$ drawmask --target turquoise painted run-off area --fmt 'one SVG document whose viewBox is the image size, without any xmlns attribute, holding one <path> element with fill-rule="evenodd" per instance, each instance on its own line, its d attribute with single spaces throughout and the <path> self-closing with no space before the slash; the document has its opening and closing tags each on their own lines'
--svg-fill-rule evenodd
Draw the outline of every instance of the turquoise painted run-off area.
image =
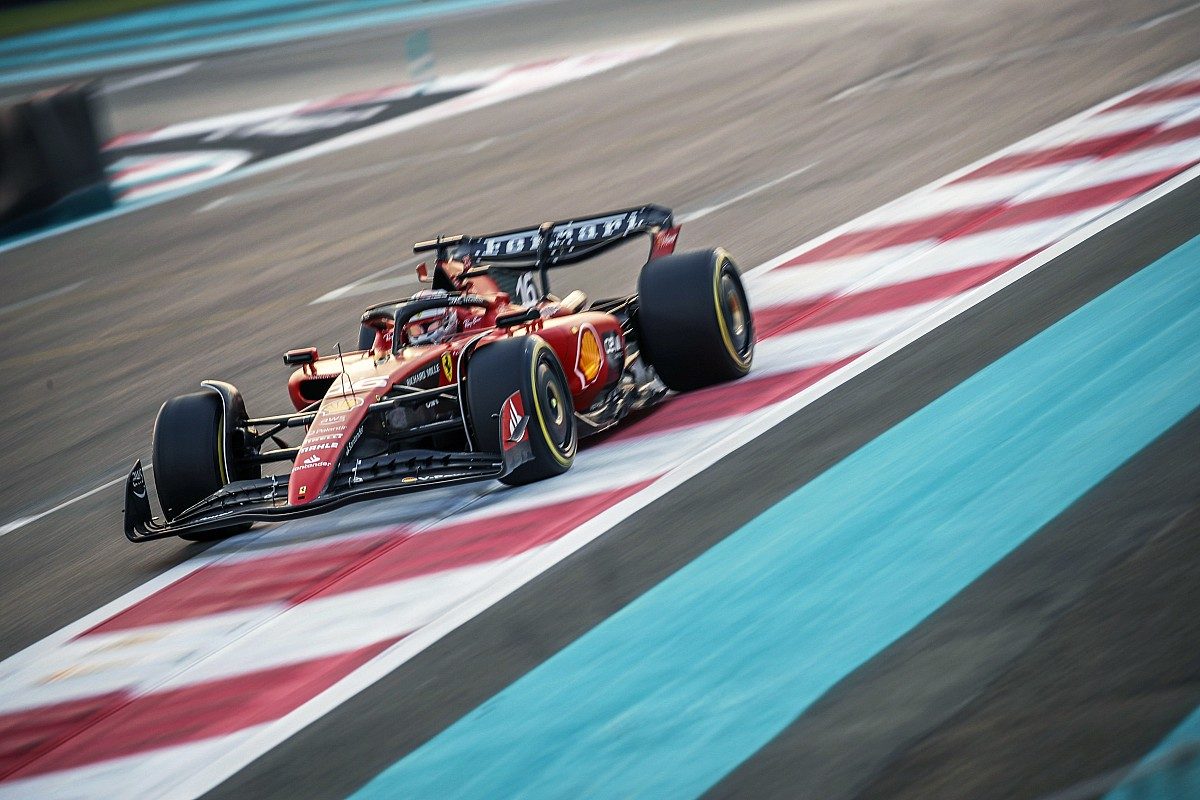
<svg viewBox="0 0 1200 800">
<path fill-rule="evenodd" d="M 141 12 L 0 40 L 0 86 L 70 77 L 88 73 L 119 70 L 161 62 L 206 56 L 231 50 L 263 46 L 470 11 L 490 9 L 513 4 L 522 0 L 347 0 L 303 3 L 296 0 L 228 0 L 221 2 L 186 4 Z"/>
<path fill-rule="evenodd" d="M 842 678 L 910 630 L 1200 403 L 1200 239 L 1194 239 L 1036 336 L 805 485 L 384 772 L 357 793 L 355 798 L 630 797 L 693 797 L 705 791 L 763 746 Z"/>
<path fill-rule="evenodd" d="M 0 53 L 30 49 L 89 39 L 107 38 L 186 24 L 202 23 L 244 15 L 252 15 L 300 8 L 317 4 L 317 0 L 204 0 L 200 2 L 174 3 L 161 7 L 128 12 L 92 20 L 65 25 L 56 28 L 11 36 L 0 40 Z M 392 0 L 399 3 L 412 3 L 420 0 Z"/>
<path fill-rule="evenodd" d="M 1200 797 L 1200 736 L 1200 709 L 1196 709 L 1189 716 L 1141 761 L 1131 777 L 1104 796 L 1103 800 L 1172 800 Z"/>
</svg>

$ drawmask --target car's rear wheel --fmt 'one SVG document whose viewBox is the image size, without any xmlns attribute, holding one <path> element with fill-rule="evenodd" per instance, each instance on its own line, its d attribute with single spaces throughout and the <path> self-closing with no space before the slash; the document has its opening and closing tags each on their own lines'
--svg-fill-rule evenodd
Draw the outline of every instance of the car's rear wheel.
<svg viewBox="0 0 1200 800">
<path fill-rule="evenodd" d="M 744 288 L 736 267 L 725 251 L 718 249 L 670 255 L 650 261 L 642 268 L 638 282 L 638 325 L 641 350 L 667 386 L 676 390 L 689 390 L 739 378 L 748 373 L 753 358 L 754 344 L 753 322 Z"/>
<path fill-rule="evenodd" d="M 515 392 L 520 392 L 521 405 L 528 420 L 525 425 L 532 458 L 499 480 L 510 485 L 522 485 L 564 473 L 572 464 L 578 441 L 573 402 L 562 367 L 553 349 L 539 336 L 526 336 L 497 341 L 480 348 L 469 360 L 466 376 L 466 396 L 473 434 L 478 450 L 501 453 L 506 443 L 501 441 L 500 413 L 507 399 Z"/>
<path fill-rule="evenodd" d="M 224 448 L 223 409 L 220 397 L 215 392 L 198 392 L 173 398 L 162 406 L 155 423 L 153 442 L 153 470 L 157 494 L 167 520 L 172 520 L 188 508 L 218 490 L 230 480 L 224 465 Z M 207 541 L 222 538 L 248 529 L 251 525 L 244 523 L 212 530 L 181 534 L 181 538 L 193 541 Z"/>
</svg>

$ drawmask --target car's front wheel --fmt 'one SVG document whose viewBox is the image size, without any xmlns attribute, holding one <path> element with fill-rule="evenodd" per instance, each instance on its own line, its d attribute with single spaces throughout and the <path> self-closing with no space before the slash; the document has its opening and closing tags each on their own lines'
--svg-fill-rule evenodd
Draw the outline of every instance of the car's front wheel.
<svg viewBox="0 0 1200 800">
<path fill-rule="evenodd" d="M 523 425 L 532 457 L 499 480 L 510 485 L 522 485 L 564 473 L 571 465 L 577 449 L 578 437 L 572 399 L 562 367 L 553 349 L 539 336 L 525 336 L 497 341 L 480 348 L 469 360 L 466 377 L 466 395 L 476 447 L 481 451 L 500 453 L 517 443 L 502 441 L 502 428 L 509 431 L 515 426 L 511 422 L 504 428 L 501 418 L 509 398 L 517 392 L 525 419 L 516 421 L 516 426 Z"/>
<path fill-rule="evenodd" d="M 223 487 L 231 478 L 226 472 L 224 453 L 223 405 L 220 397 L 214 392 L 198 392 L 173 398 L 163 405 L 156 419 L 153 438 L 153 468 L 156 491 L 166 519 L 171 520 L 190 507 Z M 181 534 L 181 538 L 193 541 L 205 541 L 222 538 L 248 529 L 250 525 L 245 523 L 213 530 Z"/>
</svg>

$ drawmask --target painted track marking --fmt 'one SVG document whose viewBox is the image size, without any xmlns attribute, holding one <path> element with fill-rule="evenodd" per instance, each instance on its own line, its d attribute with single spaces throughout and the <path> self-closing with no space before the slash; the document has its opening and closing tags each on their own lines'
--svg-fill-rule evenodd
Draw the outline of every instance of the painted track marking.
<svg viewBox="0 0 1200 800">
<path fill-rule="evenodd" d="M 126 474 L 101 484 L 43 511 L 13 520 L 0 527 L 0 537 L 44 518 L 98 493 L 104 490 L 122 483 L 126 480 Z M 147 471 L 152 469 L 152 464 L 148 461 L 142 468 Z"/>
<path fill-rule="evenodd" d="M 1159 25 L 1200 9 L 1200 1 L 1184 7 L 1123 26 L 1069 37 L 1052 44 L 1022 48 L 987 58 L 962 60 L 927 72 L 916 72 L 933 60 L 929 56 L 917 59 L 855 84 L 832 95 L 826 102 L 835 103 L 863 93 L 883 91 L 896 86 L 919 85 L 988 68 L 1012 63 L 1150 30 Z"/>
<path fill-rule="evenodd" d="M 86 283 L 88 279 L 85 279 L 53 290 L 0 307 L 0 316 L 5 315 L 53 298 L 66 294 L 75 290 Z"/>
<path fill-rule="evenodd" d="M 692 222 L 770 189 L 796 177 L 808 171 L 817 166 L 818 162 L 814 162 L 741 192 L 725 200 L 695 210 L 682 213 L 676 219 L 678 223 Z"/>
<path fill-rule="evenodd" d="M 402 277 L 380 280 L 383 276 L 392 274 L 398 271 L 414 269 L 424 258 L 412 258 L 377 271 L 362 278 L 326 293 L 308 304 L 315 305 L 348 297 L 383 288 L 420 283 L 415 275 L 406 275 Z"/>
<path fill-rule="evenodd" d="M 200 66 L 203 61 L 193 61 L 163 69 L 137 75 L 119 80 L 105 80 L 99 93 L 110 95 L 152 83 L 164 81 L 184 75 Z"/>
</svg>

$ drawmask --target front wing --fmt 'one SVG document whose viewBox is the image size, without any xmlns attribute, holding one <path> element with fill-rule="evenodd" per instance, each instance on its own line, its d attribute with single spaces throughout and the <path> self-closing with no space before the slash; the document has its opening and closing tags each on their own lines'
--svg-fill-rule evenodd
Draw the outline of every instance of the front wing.
<svg viewBox="0 0 1200 800">
<path fill-rule="evenodd" d="M 230 483 L 169 521 L 160 521 L 153 516 L 141 462 L 136 463 L 126 480 L 124 533 L 130 541 L 139 542 L 183 534 L 204 532 L 259 521 L 280 521 L 322 513 L 352 502 L 464 482 L 500 478 L 521 463 L 508 454 L 460 453 L 413 450 L 340 464 L 324 493 L 307 503 L 294 506 L 287 503 L 289 475 L 275 476 Z"/>
</svg>

